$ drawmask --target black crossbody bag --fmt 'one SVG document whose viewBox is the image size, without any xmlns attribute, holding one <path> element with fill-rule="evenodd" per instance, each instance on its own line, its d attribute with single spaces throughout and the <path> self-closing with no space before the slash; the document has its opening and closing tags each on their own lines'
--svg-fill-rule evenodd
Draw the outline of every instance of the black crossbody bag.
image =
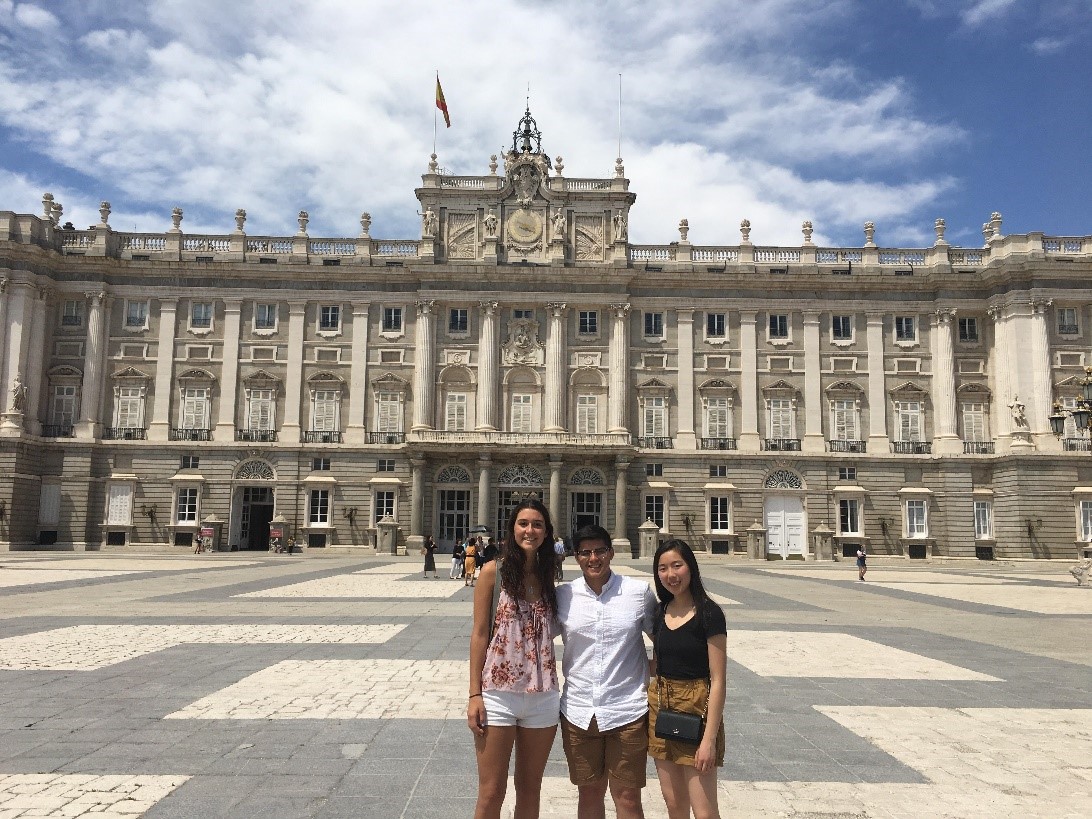
<svg viewBox="0 0 1092 819">
<path fill-rule="evenodd" d="M 705 704 L 701 715 L 672 710 L 668 702 L 668 708 L 663 708 L 663 678 L 657 673 L 657 715 L 654 731 L 657 738 L 682 742 L 695 745 L 700 744 L 704 731 L 704 726 L 709 697 L 707 692 Z M 659 668 L 659 654 L 657 646 L 660 632 L 658 630 L 654 650 Z M 666 617 L 661 623 L 661 630 L 666 628 Z"/>
</svg>

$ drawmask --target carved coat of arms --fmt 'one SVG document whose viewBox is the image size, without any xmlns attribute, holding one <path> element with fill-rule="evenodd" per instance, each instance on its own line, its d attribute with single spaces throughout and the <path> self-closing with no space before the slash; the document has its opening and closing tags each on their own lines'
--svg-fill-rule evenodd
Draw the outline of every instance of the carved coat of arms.
<svg viewBox="0 0 1092 819">
<path fill-rule="evenodd" d="M 508 325 L 508 340 L 503 346 L 503 356 L 505 364 L 543 365 L 545 360 L 544 345 L 538 338 L 539 323 L 533 319 L 515 319 Z"/>
</svg>

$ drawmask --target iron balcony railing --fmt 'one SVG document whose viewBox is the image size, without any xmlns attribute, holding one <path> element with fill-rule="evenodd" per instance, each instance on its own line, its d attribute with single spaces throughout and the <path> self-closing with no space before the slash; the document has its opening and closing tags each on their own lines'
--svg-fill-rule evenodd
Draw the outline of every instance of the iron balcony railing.
<svg viewBox="0 0 1092 819">
<path fill-rule="evenodd" d="M 866 442 L 862 440 L 829 440 L 829 452 L 866 453 Z"/>
<path fill-rule="evenodd" d="M 72 424 L 47 424 L 43 426 L 42 437 L 67 438 L 74 437 L 74 429 Z"/>
<path fill-rule="evenodd" d="M 380 444 L 393 445 L 404 444 L 406 440 L 406 436 L 404 432 L 367 432 L 367 444 Z"/>
<path fill-rule="evenodd" d="M 212 433 L 211 429 L 199 428 L 183 428 L 171 427 L 169 434 L 169 439 L 173 441 L 212 441 Z"/>
<path fill-rule="evenodd" d="M 892 443 L 893 451 L 896 454 L 931 454 L 931 443 L 918 441 L 897 441 Z"/>
<path fill-rule="evenodd" d="M 1092 442 L 1087 438 L 1063 438 L 1063 447 L 1064 451 L 1081 452 L 1085 452 L 1092 451 Z"/>
<path fill-rule="evenodd" d="M 700 439 L 700 449 L 705 450 L 736 450 L 736 439 L 728 437 L 704 437 Z"/>
<path fill-rule="evenodd" d="M 273 430 L 248 429 L 235 429 L 235 441 L 264 443 L 277 442 L 277 432 Z"/>
<path fill-rule="evenodd" d="M 992 455 L 995 451 L 995 447 L 994 442 L 974 441 L 964 441 L 963 447 L 964 454 L 973 454 Z"/>
<path fill-rule="evenodd" d="M 304 431 L 302 438 L 304 443 L 321 443 L 338 444 L 342 443 L 342 433 L 339 431 Z"/>
<path fill-rule="evenodd" d="M 636 438 L 636 444 L 638 448 L 655 449 L 673 449 L 673 442 L 670 437 L 663 437 L 643 436 Z"/>
<path fill-rule="evenodd" d="M 763 451 L 800 451 L 801 447 L 800 439 L 770 438 L 765 438 L 762 442 L 762 447 Z"/>
<path fill-rule="evenodd" d="M 147 437 L 147 432 L 144 428 L 126 427 L 108 427 L 103 430 L 102 438 L 106 440 L 145 440 Z"/>
</svg>

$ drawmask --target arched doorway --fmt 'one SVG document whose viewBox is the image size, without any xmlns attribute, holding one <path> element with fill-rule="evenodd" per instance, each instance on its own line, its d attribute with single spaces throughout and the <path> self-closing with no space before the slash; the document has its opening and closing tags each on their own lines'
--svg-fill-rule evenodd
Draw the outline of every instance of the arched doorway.
<svg viewBox="0 0 1092 819">
<path fill-rule="evenodd" d="M 806 521 L 802 494 L 798 490 L 804 489 L 803 480 L 794 472 L 787 469 L 776 469 L 768 476 L 764 484 L 767 493 L 764 503 L 764 519 L 767 532 L 767 552 L 769 556 L 784 559 L 803 559 L 807 553 L 806 530 Z"/>
<path fill-rule="evenodd" d="M 236 469 L 233 488 L 230 543 L 238 546 L 238 550 L 268 551 L 269 546 L 269 524 L 274 515 L 275 504 L 274 485 L 276 478 L 273 468 L 263 460 L 250 460 L 243 463 Z"/>
<path fill-rule="evenodd" d="M 471 496 L 471 476 L 468 470 L 459 465 L 449 465 L 440 470 L 436 478 L 436 542 L 441 552 L 452 552 L 455 545 L 467 536 L 470 526 Z"/>
<path fill-rule="evenodd" d="M 503 470 L 498 478 L 496 527 L 495 534 L 498 540 L 505 538 L 508 519 L 515 508 L 528 494 L 543 499 L 543 481 L 541 473 L 535 468 L 524 465 L 513 465 Z"/>
<path fill-rule="evenodd" d="M 604 477 L 600 471 L 592 468 L 580 468 L 573 472 L 569 480 L 570 508 L 570 534 L 587 525 L 602 525 Z"/>
</svg>

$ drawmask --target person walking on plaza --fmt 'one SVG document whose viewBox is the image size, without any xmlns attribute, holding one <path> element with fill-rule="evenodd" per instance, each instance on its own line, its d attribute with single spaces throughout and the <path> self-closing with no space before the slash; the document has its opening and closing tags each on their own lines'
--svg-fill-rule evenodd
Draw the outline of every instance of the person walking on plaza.
<svg viewBox="0 0 1092 819">
<path fill-rule="evenodd" d="M 470 671 L 467 721 L 474 738 L 478 772 L 478 793 L 474 819 L 498 819 L 506 791 L 509 765 L 514 747 L 515 816 L 524 819 L 538 818 L 543 774 L 557 728 L 559 713 L 559 692 L 553 644 L 556 604 L 554 581 L 553 527 L 546 507 L 534 497 L 520 502 L 511 514 L 498 560 L 487 563 L 482 570 L 482 585 L 475 591 L 472 635 L 470 645 Z M 499 591 L 494 599 L 494 590 L 499 581 Z"/>
<path fill-rule="evenodd" d="M 449 579 L 457 579 L 461 574 L 464 557 L 464 541 L 458 541 L 453 548 L 451 567 L 449 574 Z"/>
<path fill-rule="evenodd" d="M 427 579 L 430 570 L 434 579 L 439 577 L 436 569 L 435 554 L 438 547 L 434 539 L 430 534 L 426 539 L 421 553 L 425 556 L 424 565 L 424 575 Z"/>
<path fill-rule="evenodd" d="M 649 686 L 649 753 L 653 757 L 670 819 L 684 819 L 692 815 L 698 819 L 719 819 L 716 769 L 724 764 L 724 737 L 723 714 L 726 692 L 726 623 L 723 611 L 706 594 L 693 551 L 687 542 L 673 538 L 658 546 L 653 563 L 656 592 L 660 602 L 655 623 L 653 641 L 656 676 Z M 702 716 L 693 744 L 680 739 L 663 739 L 670 718 L 678 728 L 678 713 Z M 662 711 L 665 724 L 657 732 L 657 722 Z"/>
<path fill-rule="evenodd" d="M 464 553 L 464 564 L 463 568 L 464 586 L 474 586 L 475 574 L 477 566 L 477 549 L 475 540 L 471 539 L 467 543 Z"/>
<path fill-rule="evenodd" d="M 858 549 L 856 556 L 856 563 L 859 575 L 859 581 L 865 581 L 865 575 L 867 571 L 867 556 L 864 544 L 862 544 Z"/>
<path fill-rule="evenodd" d="M 650 669 L 642 634 L 651 635 L 657 604 L 647 582 L 613 573 L 609 567 L 614 553 L 608 532 L 596 524 L 579 529 L 573 537 L 574 551 L 582 576 L 558 587 L 558 624 L 564 642 L 563 667 L 565 682 L 561 703 L 562 736 L 571 781 L 579 788 L 578 819 L 599 819 L 605 816 L 605 797 L 609 787 L 619 819 L 643 819 L 641 792 L 646 783 L 647 733 L 647 689 Z"/>
<path fill-rule="evenodd" d="M 559 535 L 554 542 L 553 548 L 557 559 L 555 580 L 559 585 L 563 580 L 563 565 L 566 555 L 566 550 L 564 541 Z"/>
</svg>

